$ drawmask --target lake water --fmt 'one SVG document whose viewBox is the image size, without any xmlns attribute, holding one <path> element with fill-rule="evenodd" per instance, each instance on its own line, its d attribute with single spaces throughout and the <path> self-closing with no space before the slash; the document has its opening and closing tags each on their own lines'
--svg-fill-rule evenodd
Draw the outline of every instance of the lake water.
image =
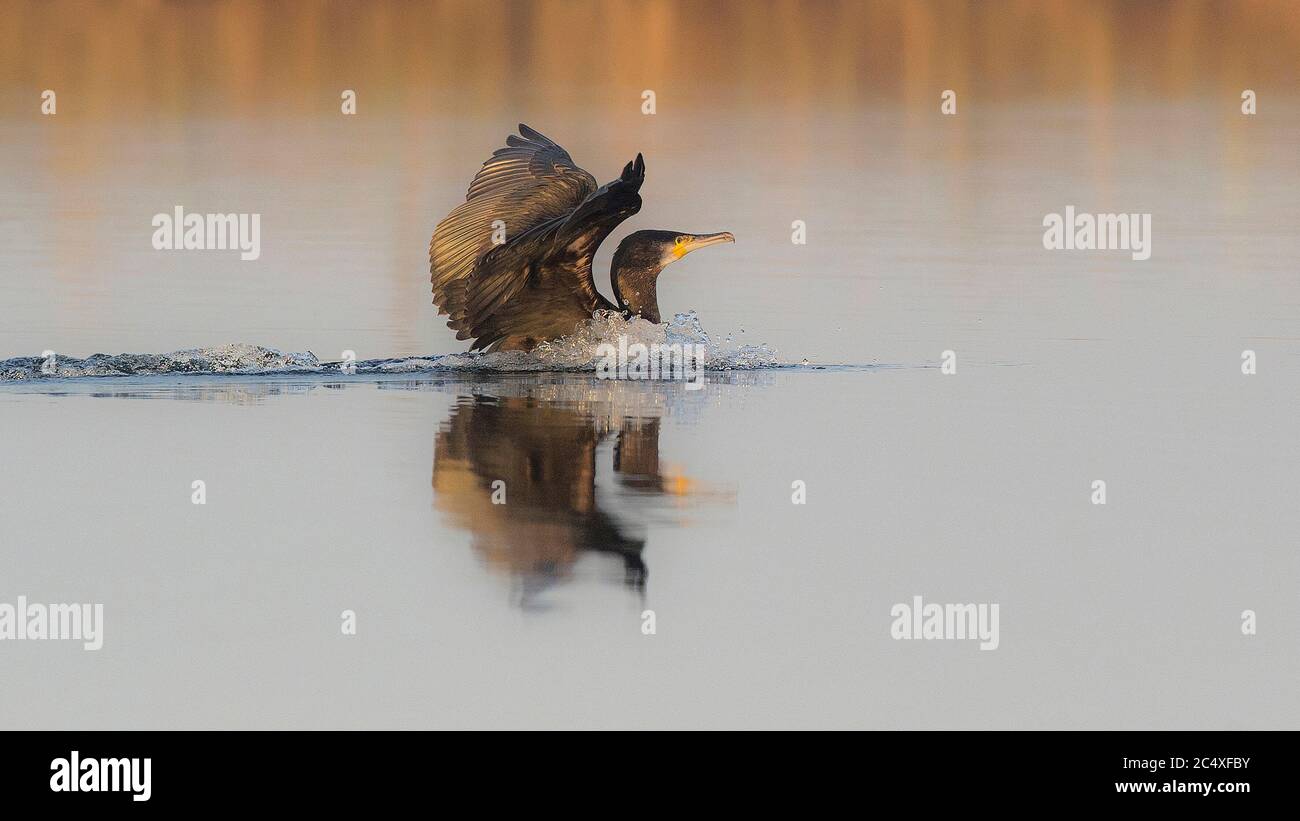
<svg viewBox="0 0 1300 821">
<path fill-rule="evenodd" d="M 4 28 L 0 126 L 0 402 L 0 601 L 103 602 L 104 648 L 91 652 L 74 642 L 0 641 L 0 728 L 525 727 L 1300 728 L 1297 386 L 1300 382 L 1300 158 L 1295 15 L 1260 29 L 1245 11 L 1159 13 L 1114 3 L 1095 19 L 1069 3 L 963 12 L 964 4 L 773 4 L 767 17 L 726 6 L 715 34 L 688 33 L 686 5 L 555 7 L 553 22 L 516 9 L 479 32 L 473 6 L 438 3 L 427 16 L 382 3 L 365 12 L 227 6 L 101 11 L 94 33 L 37 4 L 16 4 Z M 464 350 L 429 305 L 427 247 L 432 226 L 460 201 L 472 173 L 520 120 L 555 138 L 603 183 L 640 150 L 648 165 L 644 209 L 606 243 L 595 264 L 603 291 L 612 248 L 627 230 L 733 231 L 737 244 L 704 250 L 667 270 L 658 289 L 665 316 L 693 310 L 718 353 L 704 386 L 595 379 L 594 374 L 438 359 Z M 67 364 L 97 353 L 159 353 L 240 344 L 311 355 L 290 372 L 262 361 L 234 372 L 51 377 L 38 373 L 44 350 Z M 191 211 L 261 213 L 262 254 L 154 251 L 150 218 L 179 205 Z M 1044 249 L 1043 217 L 1072 205 L 1081 211 L 1152 214 L 1152 256 Z M 893 607 L 923 601 L 999 605 L 999 644 L 892 639 Z M 596 68 L 563 46 L 566 24 L 601 43 L 634 16 L 647 32 Z M 775 351 L 773 366 L 741 369 L 743 345 Z M 330 366 L 350 350 L 375 365 L 349 376 Z M 40 116 L 40 89 L 58 89 L 58 114 Z M 955 86 L 958 115 L 939 114 L 939 91 Z M 1257 87 L 1259 114 L 1241 115 L 1239 92 Z M 358 115 L 338 113 L 343 88 L 358 89 Z M 657 90 L 658 113 L 640 114 L 642 90 Z M 1242 611 L 1258 614 L 1258 634 L 1242 635 Z M 1242 351 L 1255 351 L 1258 373 L 1242 374 Z M 791 243 L 793 221 L 806 223 L 807 244 Z"/>
</svg>

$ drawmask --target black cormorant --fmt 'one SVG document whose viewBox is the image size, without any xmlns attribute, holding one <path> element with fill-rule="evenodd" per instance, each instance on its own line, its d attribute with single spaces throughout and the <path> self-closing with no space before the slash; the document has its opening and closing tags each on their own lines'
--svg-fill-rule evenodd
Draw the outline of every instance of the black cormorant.
<svg viewBox="0 0 1300 821">
<path fill-rule="evenodd" d="M 645 167 L 641 154 L 626 165 L 619 178 L 599 188 L 591 174 L 576 166 L 563 147 L 522 123 L 519 136 L 509 135 L 506 147 L 497 150 L 473 179 L 464 202 L 436 226 L 430 245 L 433 302 L 460 340 L 474 338 L 471 350 L 529 350 L 544 341 L 566 336 L 598 309 L 613 309 L 657 323 L 661 321 L 656 295 L 656 279 L 665 266 L 698 248 L 735 240 L 731 233 L 695 234 L 667 231 L 638 231 L 626 237 L 615 252 L 610 273 L 617 306 L 598 292 L 591 267 L 599 244 L 625 219 L 640 210 Z"/>
</svg>

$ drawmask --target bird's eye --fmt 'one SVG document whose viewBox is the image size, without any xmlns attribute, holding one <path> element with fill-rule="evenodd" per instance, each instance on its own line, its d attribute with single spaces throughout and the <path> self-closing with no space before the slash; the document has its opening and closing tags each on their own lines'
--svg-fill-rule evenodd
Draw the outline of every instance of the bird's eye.
<svg viewBox="0 0 1300 821">
<path fill-rule="evenodd" d="M 686 243 L 688 238 L 685 236 L 677 236 L 675 242 L 676 245 L 680 246 Z"/>
</svg>

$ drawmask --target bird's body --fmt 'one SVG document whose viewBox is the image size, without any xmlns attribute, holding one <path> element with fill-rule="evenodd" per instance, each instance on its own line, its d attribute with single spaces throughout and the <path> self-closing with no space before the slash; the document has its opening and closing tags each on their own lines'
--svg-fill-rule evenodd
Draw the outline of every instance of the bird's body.
<svg viewBox="0 0 1300 821">
<path fill-rule="evenodd" d="M 432 299 L 460 339 L 474 339 L 471 350 L 529 350 L 541 342 L 569 335 L 598 309 L 617 310 L 659 322 L 654 281 L 662 267 L 696 247 L 732 240 L 730 233 L 698 236 L 659 232 L 636 232 L 623 240 L 610 275 L 618 305 L 609 301 L 596 288 L 591 265 L 600 244 L 623 220 L 639 211 L 645 168 L 642 156 L 627 164 L 618 179 L 598 187 L 593 176 L 575 165 L 567 152 L 556 143 L 521 123 L 519 136 L 509 135 L 506 147 L 497 150 L 473 179 L 464 202 L 436 226 L 430 245 Z"/>
</svg>

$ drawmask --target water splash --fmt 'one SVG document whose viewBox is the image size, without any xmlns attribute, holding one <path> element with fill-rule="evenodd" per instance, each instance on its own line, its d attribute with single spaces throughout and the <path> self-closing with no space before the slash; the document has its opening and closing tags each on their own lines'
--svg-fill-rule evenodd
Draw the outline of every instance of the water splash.
<svg viewBox="0 0 1300 821">
<path fill-rule="evenodd" d="M 694 312 L 678 313 L 670 323 L 656 324 L 639 317 L 626 319 L 618 311 L 601 310 L 573 334 L 557 340 L 543 343 L 529 352 L 512 352 L 456 354 L 440 357 L 430 363 L 436 367 L 476 369 L 494 371 L 593 371 L 600 357 L 598 350 L 603 343 L 618 347 L 620 337 L 626 337 L 628 344 L 660 344 L 702 345 L 705 352 L 705 369 L 712 371 L 755 369 L 780 366 L 776 350 L 766 345 L 733 346 L 729 338 L 722 343 L 713 341 Z"/>
<path fill-rule="evenodd" d="M 465 353 L 366 360 L 355 363 L 357 373 L 410 373 L 446 371 L 529 372 L 595 371 L 601 344 L 617 345 L 623 335 L 628 343 L 702 345 L 706 371 L 748 370 L 781 367 L 776 350 L 766 345 L 734 345 L 730 336 L 720 342 L 712 339 L 694 312 L 677 314 L 670 323 L 656 324 L 640 318 L 626 319 L 616 311 L 599 311 L 573 335 L 540 345 L 531 352 Z M 64 357 L 18 357 L 0 361 L 0 381 L 56 378 L 209 374 L 252 375 L 290 373 L 322 373 L 340 370 L 340 362 L 321 361 L 313 352 L 286 352 L 263 346 L 239 343 L 210 348 L 191 349 L 164 354 L 95 354 L 83 359 Z"/>
<path fill-rule="evenodd" d="M 312 353 L 285 353 L 275 349 L 246 344 L 231 344 L 213 348 L 190 349 L 164 354 L 95 354 L 83 359 L 60 357 L 19 357 L 0 361 L 0 380 L 18 380 L 34 378 L 52 378 L 152 375 L 180 373 L 187 374 L 248 374 L 321 370 L 322 364 Z"/>
</svg>

